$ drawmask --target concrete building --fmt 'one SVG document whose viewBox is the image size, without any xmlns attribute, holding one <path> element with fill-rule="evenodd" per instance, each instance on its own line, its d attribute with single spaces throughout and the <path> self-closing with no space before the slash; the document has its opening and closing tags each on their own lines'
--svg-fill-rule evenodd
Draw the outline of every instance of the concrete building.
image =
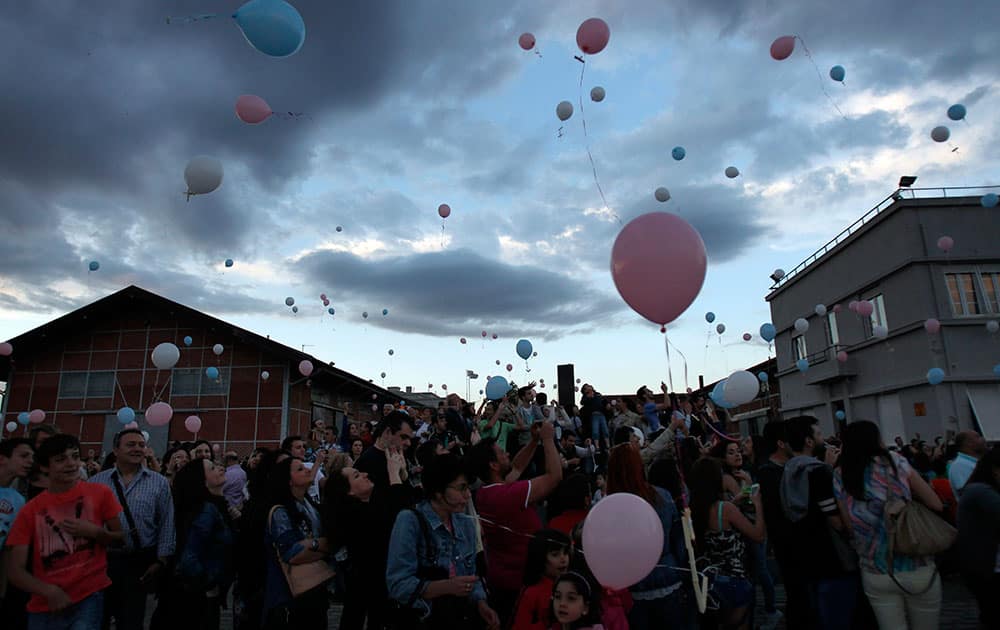
<svg viewBox="0 0 1000 630">
<path fill-rule="evenodd" d="M 378 420 L 382 403 L 415 403 L 322 360 L 132 285 L 10 340 L 15 352 L 10 357 L 0 357 L 0 381 L 7 382 L 2 411 L 3 424 L 15 420 L 20 412 L 39 409 L 46 413 L 44 422 L 79 437 L 84 451 L 109 452 L 113 435 L 122 427 L 115 414 L 124 405 L 135 409 L 139 426 L 150 434 L 150 444 L 159 456 L 173 440 L 190 441 L 196 437 L 184 427 L 185 417 L 196 414 L 203 423 L 197 437 L 245 455 L 256 446 L 276 446 L 287 435 L 306 435 L 314 419 L 341 427 L 346 416 L 351 421 Z M 181 349 L 180 359 L 172 370 L 158 370 L 151 362 L 151 350 L 161 342 L 172 342 Z M 145 422 L 144 411 L 157 400 L 171 404 L 174 413 L 169 425 L 154 427 Z M 315 368 L 308 379 L 297 368 L 301 360 L 310 360 Z M 204 373 L 215 366 L 220 375 L 213 380 Z M 212 349 L 215 344 L 223 344 L 224 352 L 217 356 Z M 21 435 L 31 428 L 19 425 L 14 434 Z"/>
<path fill-rule="evenodd" d="M 767 297 L 778 334 L 774 341 L 781 388 L 781 411 L 784 418 L 806 412 L 820 418 L 825 432 L 834 431 L 844 422 L 863 418 L 878 422 L 887 444 L 897 435 L 908 439 L 918 433 L 925 439 L 975 427 L 990 440 L 1000 440 L 1000 378 L 993 369 L 1000 361 L 1000 334 L 991 331 L 1000 317 L 1000 208 L 984 208 L 980 196 L 989 189 L 901 189 L 868 212 L 776 282 Z M 848 309 L 851 301 L 870 301 L 874 310 L 865 318 Z M 943 369 L 944 381 L 936 386 L 929 384 L 928 370 Z M 940 321 L 940 332 L 930 335 L 924 327 L 928 318 Z M 793 324 L 802 317 L 810 324 L 806 333 L 798 333 Z M 817 315 L 816 305 L 825 305 L 827 315 Z M 809 367 L 801 372 L 796 365 L 803 358 Z M 954 244 L 939 243 L 942 236 L 949 236 Z M 845 420 L 835 419 L 841 410 Z"/>
</svg>

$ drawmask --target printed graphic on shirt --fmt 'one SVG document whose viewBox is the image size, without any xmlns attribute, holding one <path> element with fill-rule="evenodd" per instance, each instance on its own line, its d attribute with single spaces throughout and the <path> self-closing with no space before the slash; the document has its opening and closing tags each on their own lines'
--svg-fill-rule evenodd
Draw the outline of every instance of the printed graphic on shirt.
<svg viewBox="0 0 1000 630">
<path fill-rule="evenodd" d="M 62 529 L 60 524 L 67 519 L 80 519 L 93 523 L 102 521 L 85 496 L 78 496 L 74 502 L 53 505 L 39 511 L 35 516 L 35 529 L 40 561 L 46 572 L 53 577 L 64 571 L 71 571 L 91 560 L 95 553 L 95 540 L 81 537 L 74 537 Z"/>
</svg>

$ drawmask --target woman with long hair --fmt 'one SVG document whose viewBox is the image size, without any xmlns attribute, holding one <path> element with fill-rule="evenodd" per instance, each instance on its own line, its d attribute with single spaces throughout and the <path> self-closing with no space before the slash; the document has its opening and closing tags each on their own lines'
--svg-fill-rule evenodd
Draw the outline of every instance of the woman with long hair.
<svg viewBox="0 0 1000 630">
<path fill-rule="evenodd" d="M 853 544 L 859 556 L 863 587 L 881 628 L 904 629 L 938 628 L 941 603 L 941 583 L 932 557 L 915 557 L 894 553 L 891 574 L 889 564 L 890 545 L 884 510 L 886 503 L 894 499 L 917 500 L 936 512 L 940 512 L 943 506 L 938 496 L 906 459 L 887 450 L 882 441 L 878 426 L 872 422 L 862 420 L 848 424 L 843 433 L 843 443 L 838 465 L 834 475 L 834 488 L 843 520 L 850 525 Z"/>
<path fill-rule="evenodd" d="M 608 462 L 606 487 L 609 496 L 619 492 L 626 492 L 639 496 L 652 506 L 660 519 L 663 528 L 664 538 L 659 562 L 649 575 L 629 588 L 634 602 L 629 614 L 629 626 L 636 630 L 664 627 L 677 628 L 689 628 L 693 626 L 694 615 L 681 577 L 673 567 L 686 565 L 685 544 L 680 514 L 671 496 L 666 490 L 652 486 L 646 479 L 641 456 L 638 450 L 627 444 L 621 444 L 612 448 Z"/>
<path fill-rule="evenodd" d="M 958 513 L 958 547 L 963 575 L 967 584 L 977 599 L 980 613 L 980 622 L 984 628 L 1000 628 L 1000 544 L 1000 446 L 995 446 L 980 459 L 962 491 Z"/>
<path fill-rule="evenodd" d="M 750 497 L 756 509 L 757 517 L 756 522 L 749 521 L 735 504 L 728 500 L 723 479 L 723 465 L 718 459 L 705 457 L 696 462 L 688 479 L 692 524 L 698 548 L 699 562 L 708 573 L 713 573 L 711 593 L 719 605 L 718 620 L 723 627 L 748 628 L 748 607 L 753 602 L 754 588 L 748 578 L 745 566 L 746 554 L 746 538 L 757 543 L 763 542 L 766 532 L 759 492 L 752 493 Z"/>
<path fill-rule="evenodd" d="M 234 577 L 232 563 L 234 538 L 232 523 L 222 491 L 225 480 L 225 468 L 208 460 L 198 460 L 178 469 L 173 483 L 174 515 L 177 539 L 172 578 L 168 582 L 157 609 L 157 617 L 162 609 L 166 613 L 165 628 L 189 627 L 199 630 L 215 630 L 219 629 L 221 605 Z"/>
</svg>

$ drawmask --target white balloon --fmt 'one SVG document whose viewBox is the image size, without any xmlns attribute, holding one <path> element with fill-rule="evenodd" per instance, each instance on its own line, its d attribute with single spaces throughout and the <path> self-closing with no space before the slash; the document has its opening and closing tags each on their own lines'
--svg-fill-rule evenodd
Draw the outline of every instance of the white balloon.
<svg viewBox="0 0 1000 630">
<path fill-rule="evenodd" d="M 149 433 L 146 431 L 142 431 L 141 434 L 143 436 L 144 440 L 148 442 L 149 440 Z"/>
<path fill-rule="evenodd" d="M 822 304 L 816 304 L 814 311 L 817 315 L 821 317 L 827 315 L 827 308 Z"/>
<path fill-rule="evenodd" d="M 731 178 L 736 178 L 740 173 L 738 169 L 734 166 L 730 166 L 725 169 L 725 173 L 726 177 Z"/>
<path fill-rule="evenodd" d="M 261 379 L 265 381 L 269 379 L 270 375 L 271 374 L 267 371 L 262 371 L 261 375 Z"/>
<path fill-rule="evenodd" d="M 16 430 L 18 426 L 16 422 L 11 421 L 6 424 L 6 428 L 7 432 L 12 433 Z"/>
<path fill-rule="evenodd" d="M 213 353 L 218 356 L 222 354 L 224 352 L 224 348 L 222 344 L 215 344 L 212 349 Z"/>
<path fill-rule="evenodd" d="M 180 358 L 180 352 L 178 347 L 172 343 L 166 342 L 157 345 L 152 352 L 151 358 L 154 365 L 159 369 L 170 369 L 174 367 Z"/>
<path fill-rule="evenodd" d="M 595 86 L 590 93 L 591 99 L 595 102 L 602 102 L 606 95 L 604 88 L 599 86 Z"/>
<path fill-rule="evenodd" d="M 667 202 L 670 198 L 670 194 L 668 189 L 664 187 L 660 187 L 655 190 L 654 195 L 655 199 L 660 202 Z"/>
<path fill-rule="evenodd" d="M 936 142 L 941 143 L 947 141 L 950 137 L 950 130 L 945 126 L 939 126 L 934 128 L 931 132 L 931 138 Z"/>
<path fill-rule="evenodd" d="M 873 337 L 880 339 L 886 338 L 888 334 L 888 329 L 886 326 L 877 324 L 872 326 L 872 331 Z"/>
<path fill-rule="evenodd" d="M 794 329 L 799 333 L 804 333 L 808 331 L 809 327 L 809 322 L 804 318 L 797 318 L 794 323 Z"/>
<path fill-rule="evenodd" d="M 729 403 L 733 405 L 743 405 L 753 400 L 759 392 L 760 384 L 758 377 L 747 371 L 735 371 L 727 379 L 722 389 L 723 398 Z"/>
<path fill-rule="evenodd" d="M 566 121 L 572 116 L 573 112 L 573 105 L 568 101 L 562 101 L 557 105 L 556 112 L 557 116 L 560 121 Z"/>
<path fill-rule="evenodd" d="M 1000 322 L 995 320 L 991 320 L 986 323 L 986 328 L 987 332 L 991 333 L 995 333 L 1000 331 Z"/>
<path fill-rule="evenodd" d="M 211 156 L 197 156 L 189 161 L 184 172 L 184 177 L 188 187 L 187 195 L 194 195 L 211 193 L 221 185 L 223 178 L 223 167 L 221 161 Z"/>
</svg>

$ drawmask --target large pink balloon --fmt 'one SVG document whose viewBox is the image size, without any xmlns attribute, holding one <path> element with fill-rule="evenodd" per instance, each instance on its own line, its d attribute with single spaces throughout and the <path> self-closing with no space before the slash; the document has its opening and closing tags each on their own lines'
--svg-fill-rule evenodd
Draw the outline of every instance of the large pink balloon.
<svg viewBox="0 0 1000 630">
<path fill-rule="evenodd" d="M 866 317 L 871 316 L 874 311 L 874 306 L 871 301 L 864 300 L 857 303 L 856 312 L 860 315 Z"/>
<path fill-rule="evenodd" d="M 307 360 L 302 360 L 298 366 L 299 371 L 302 375 L 306 377 L 310 376 L 313 371 L 313 366 L 311 362 Z"/>
<path fill-rule="evenodd" d="M 160 426 L 167 425 L 171 420 L 173 413 L 172 407 L 163 401 L 154 403 L 147 408 L 145 415 L 146 421 L 152 426 Z"/>
<path fill-rule="evenodd" d="M 272 111 L 266 101 L 260 97 L 255 95 L 241 95 L 236 102 L 235 108 L 236 114 L 240 120 L 249 124 L 257 124 L 262 122 L 272 115 Z"/>
<path fill-rule="evenodd" d="M 608 43 L 610 35 L 610 29 L 606 22 L 599 18 L 589 18 L 582 23 L 579 27 L 576 36 L 576 41 L 578 46 L 583 53 L 593 55 L 602 51 Z"/>
<path fill-rule="evenodd" d="M 518 42 L 520 47 L 525 50 L 531 50 L 535 45 L 536 41 L 534 35 L 526 32 L 520 35 Z"/>
<path fill-rule="evenodd" d="M 196 433 L 200 431 L 202 424 L 201 420 L 198 416 L 192 415 L 186 418 L 184 422 L 185 428 L 192 433 Z"/>
<path fill-rule="evenodd" d="M 438 209 L 438 213 L 442 218 L 446 218 L 450 216 L 451 210 L 450 206 L 447 204 L 441 204 Z"/>
<path fill-rule="evenodd" d="M 774 60 L 783 60 L 789 57 L 793 52 L 795 45 L 795 36 L 783 36 L 775 39 L 770 48 L 770 54 Z"/>
<path fill-rule="evenodd" d="M 616 237 L 611 256 L 611 273 L 617 289 L 624 300 L 631 308 L 647 319 L 662 326 L 676 319 L 688 308 L 700 292 L 706 275 L 707 257 L 705 246 L 698 232 L 683 219 L 670 213 L 655 212 L 639 216 L 628 223 Z"/>
<path fill-rule="evenodd" d="M 29 420 L 31 424 L 38 424 L 42 423 L 45 419 L 46 415 L 45 411 L 38 409 L 34 409 L 29 414 Z"/>
<path fill-rule="evenodd" d="M 641 497 L 628 493 L 614 493 L 604 498 L 591 509 L 585 520 L 583 530 L 583 544 L 586 562 L 594 575 L 603 586 L 617 590 L 626 588 L 645 578 L 658 563 L 664 544 L 664 534 L 661 522 L 653 508 Z"/>
<path fill-rule="evenodd" d="M 13 351 L 12 345 L 8 342 L 0 343 L 0 356 L 10 356 Z"/>
<path fill-rule="evenodd" d="M 943 236 L 938 239 L 937 243 L 937 247 L 946 253 L 950 252 L 954 245 L 954 241 L 952 237 L 948 236 Z"/>
</svg>

